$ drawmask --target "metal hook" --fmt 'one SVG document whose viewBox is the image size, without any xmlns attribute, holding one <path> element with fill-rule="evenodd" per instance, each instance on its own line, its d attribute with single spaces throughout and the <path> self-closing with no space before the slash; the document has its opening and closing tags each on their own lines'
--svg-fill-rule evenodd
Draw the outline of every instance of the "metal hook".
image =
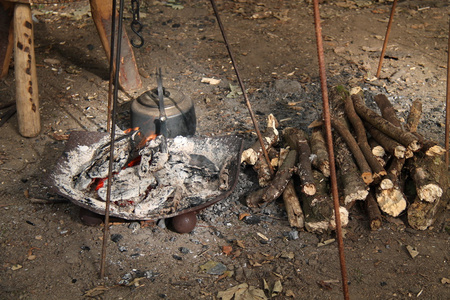
<svg viewBox="0 0 450 300">
<path fill-rule="evenodd" d="M 133 20 L 131 24 L 131 29 L 135 34 L 138 37 L 139 41 L 138 43 L 135 43 L 133 39 L 130 41 L 133 47 L 137 48 L 141 48 L 144 44 L 144 39 L 141 34 L 143 27 L 142 23 L 136 20 Z"/>
</svg>

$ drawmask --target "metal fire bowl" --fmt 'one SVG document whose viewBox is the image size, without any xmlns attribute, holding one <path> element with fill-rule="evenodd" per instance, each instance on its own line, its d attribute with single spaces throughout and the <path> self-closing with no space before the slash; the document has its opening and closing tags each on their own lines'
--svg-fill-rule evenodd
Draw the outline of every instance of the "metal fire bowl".
<svg viewBox="0 0 450 300">
<path fill-rule="evenodd" d="M 78 161 L 74 160 L 74 152 L 86 151 L 86 149 L 95 149 L 96 144 L 104 143 L 109 140 L 109 134 L 97 132 L 76 131 L 71 133 L 64 152 L 58 160 L 53 171 L 47 179 L 47 183 L 53 192 L 66 198 L 75 204 L 100 215 L 104 215 L 106 203 L 89 195 L 82 193 L 71 188 L 74 178 L 84 166 L 81 165 L 77 166 Z M 211 153 L 221 152 L 230 154 L 226 162 L 228 170 L 228 189 L 222 191 L 218 194 L 212 197 L 199 198 L 192 195 L 195 200 L 195 205 L 187 201 L 183 206 L 178 206 L 176 210 L 168 213 L 163 210 L 159 209 L 146 212 L 145 216 L 137 215 L 132 212 L 122 211 L 119 209 L 110 209 L 110 216 L 116 217 L 129 220 L 154 220 L 172 217 L 194 211 L 198 211 L 228 197 L 233 191 L 237 183 L 238 179 L 243 142 L 241 138 L 233 136 L 223 136 L 219 137 L 192 137 L 186 138 L 197 144 L 206 145 L 211 148 Z M 213 163 L 223 164 L 224 161 L 214 161 L 216 155 L 212 154 L 209 158 Z M 221 156 L 220 160 L 225 160 Z M 111 203 L 111 207 L 115 206 Z"/>
</svg>

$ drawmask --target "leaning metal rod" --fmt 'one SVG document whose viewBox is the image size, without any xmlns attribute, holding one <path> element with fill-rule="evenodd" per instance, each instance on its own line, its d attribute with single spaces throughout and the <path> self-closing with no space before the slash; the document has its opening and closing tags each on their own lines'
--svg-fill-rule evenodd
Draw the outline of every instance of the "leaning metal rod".
<svg viewBox="0 0 450 300">
<path fill-rule="evenodd" d="M 101 258 L 100 273 L 101 278 L 105 278 L 106 251 L 107 247 L 108 238 L 109 230 L 109 216 L 111 192 L 113 163 L 114 159 L 115 135 L 116 115 L 116 111 L 118 95 L 118 82 L 119 72 L 120 68 L 114 68 L 114 66 L 110 65 L 110 72 L 114 72 L 114 85 L 112 109 L 111 129 L 110 140 L 110 155 L 108 175 L 108 180 L 106 198 L 105 214 L 104 229 Z M 119 15 L 117 35 L 117 45 L 111 44 L 111 49 L 116 48 L 115 66 L 119 66 L 121 57 L 121 47 L 120 47 L 122 40 L 122 24 L 124 5 L 124 0 L 120 0 Z M 115 17 L 115 11 L 113 11 L 114 19 Z M 114 3 L 117 0 L 113 0 Z M 114 33 L 116 31 L 111 31 Z"/>
<path fill-rule="evenodd" d="M 344 299 L 349 299 L 347 276 L 344 252 L 344 248 L 340 216 L 340 209 L 335 165 L 335 161 L 333 147 L 331 127 L 331 121 L 328 96 L 327 83 L 324 59 L 324 53 L 322 39 L 322 34 L 320 21 L 319 0 L 314 0 L 314 18 L 319 67 L 323 105 L 323 116 L 325 125 L 330 167 L 330 174 L 333 200 L 334 204 L 336 227 L 336 233 L 338 241 L 338 246 L 340 262 L 342 280 Z"/>
<path fill-rule="evenodd" d="M 384 41 L 382 50 L 381 54 L 377 71 L 376 76 L 378 78 L 379 78 L 383 61 L 386 50 L 387 44 L 389 37 L 393 19 L 397 2 L 397 0 L 394 0 L 391 10 L 391 12 L 387 28 Z"/>
<path fill-rule="evenodd" d="M 111 128 L 111 110 L 113 94 L 113 90 L 114 68 L 114 46 L 115 41 L 116 17 L 116 1 L 112 1 L 112 17 L 111 26 L 110 49 L 110 75 L 108 89 L 108 93 L 107 116 L 107 132 L 110 132 Z"/>
<path fill-rule="evenodd" d="M 267 164 L 268 164 L 271 175 L 274 175 L 274 171 L 272 166 L 261 135 L 255 116 L 252 110 L 251 104 L 248 98 L 244 85 L 242 81 L 236 64 L 229 44 L 225 32 L 225 30 L 221 21 L 216 4 L 214 0 L 210 0 L 220 29 L 230 58 L 238 80 L 241 89 L 249 112 L 257 135 Z"/>
<path fill-rule="evenodd" d="M 447 168 L 449 167 L 449 130 L 450 124 L 449 126 L 450 120 L 450 18 L 449 21 L 449 31 L 448 44 L 447 71 L 447 80 L 446 101 L 446 111 L 445 132 L 445 147 L 446 151 L 445 156 L 445 160 Z"/>
</svg>

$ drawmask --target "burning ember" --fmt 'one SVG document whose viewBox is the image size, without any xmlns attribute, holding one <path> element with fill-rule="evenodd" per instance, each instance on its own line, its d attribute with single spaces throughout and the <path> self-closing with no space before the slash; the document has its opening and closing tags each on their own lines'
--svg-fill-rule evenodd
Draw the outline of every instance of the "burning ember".
<svg viewBox="0 0 450 300">
<path fill-rule="evenodd" d="M 173 216 L 189 210 L 200 209 L 228 196 L 231 192 L 237 180 L 242 140 L 234 137 L 204 138 L 189 138 L 180 136 L 173 139 L 166 139 L 162 136 L 153 136 L 139 142 L 138 146 L 134 147 L 136 134 L 132 131 L 128 133 L 118 133 L 115 143 L 113 166 L 113 181 L 111 187 L 111 215 L 127 219 L 153 219 Z M 108 178 L 110 147 L 109 136 L 99 133 L 77 132 L 71 134 L 65 154 L 59 160 L 55 171 L 50 178 L 51 184 L 59 194 L 70 199 L 76 204 L 100 214 L 104 214 Z"/>
</svg>

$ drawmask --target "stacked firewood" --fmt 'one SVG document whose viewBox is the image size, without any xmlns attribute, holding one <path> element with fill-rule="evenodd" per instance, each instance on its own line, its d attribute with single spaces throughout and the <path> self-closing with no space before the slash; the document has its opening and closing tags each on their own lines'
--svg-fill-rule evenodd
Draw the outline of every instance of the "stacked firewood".
<svg viewBox="0 0 450 300">
<path fill-rule="evenodd" d="M 341 87 L 335 87 L 330 94 L 331 120 L 333 131 L 333 143 L 339 190 L 341 225 L 345 226 L 348 222 L 348 212 L 358 200 L 363 203 L 369 219 L 371 229 L 376 230 L 382 226 L 383 216 L 399 217 L 405 215 L 410 226 L 418 230 L 424 230 L 431 226 L 448 201 L 449 175 L 443 156 L 445 150 L 435 142 L 428 140 L 417 132 L 423 105 L 418 101 L 414 101 L 405 125 L 399 120 L 393 106 L 385 95 L 378 95 L 373 98 L 381 114 L 367 107 L 361 92 L 357 90 L 350 92 Z M 274 175 L 262 154 L 262 149 L 259 141 L 243 152 L 242 162 L 252 165 L 258 174 L 260 189 L 248 195 L 246 200 L 249 207 L 257 208 L 282 196 L 291 226 L 314 232 L 321 232 L 335 227 L 333 204 L 330 194 L 329 180 L 330 172 L 329 158 L 324 137 L 322 121 L 312 122 L 310 136 L 298 128 L 286 128 L 279 134 L 277 120 L 271 114 L 264 135 L 265 146 L 271 158 L 270 164 L 277 170 Z M 279 151 L 274 149 L 278 145 L 284 146 Z M 405 192 L 411 186 L 413 191 Z"/>
</svg>

